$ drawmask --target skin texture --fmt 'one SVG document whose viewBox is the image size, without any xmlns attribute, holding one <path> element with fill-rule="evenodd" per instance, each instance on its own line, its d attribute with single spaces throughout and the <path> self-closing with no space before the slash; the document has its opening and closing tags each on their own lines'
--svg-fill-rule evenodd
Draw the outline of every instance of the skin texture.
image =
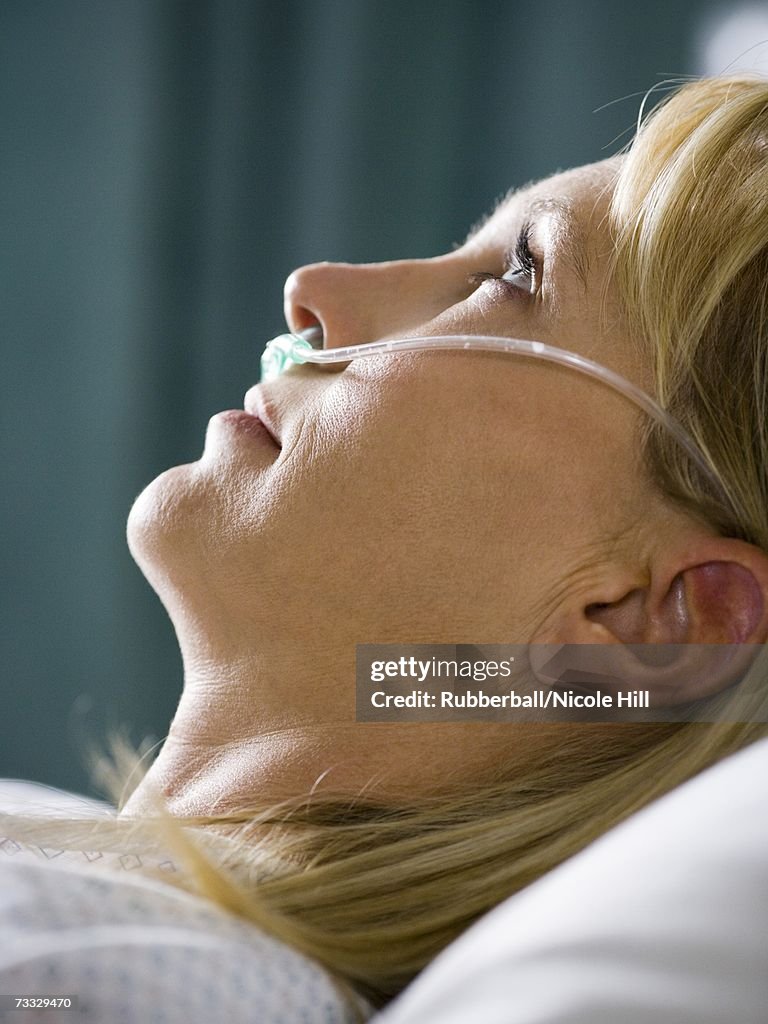
<svg viewBox="0 0 768 1024">
<path fill-rule="evenodd" d="M 356 643 L 701 642 L 734 638 L 716 634 L 733 609 L 741 613 L 739 639 L 765 639 L 768 567 L 761 551 L 724 537 L 669 504 L 655 489 L 641 464 L 638 435 L 644 413 L 605 386 L 568 368 L 496 353 L 441 352 L 370 358 L 324 370 L 306 364 L 248 392 L 244 406 L 269 421 L 282 446 L 222 413 L 210 420 L 201 459 L 162 474 L 138 498 L 129 516 L 129 548 L 173 619 L 184 661 L 185 685 L 165 747 L 122 813 L 146 810 L 146 787 L 157 784 L 176 813 L 221 813 L 247 801 L 321 789 L 399 799 L 477 783 L 515 770 L 557 743 L 558 729 L 481 723 L 363 725 L 355 722 L 354 667 Z M 481 333 L 538 339 L 583 354 L 650 390 L 650 367 L 640 348 L 628 338 L 606 276 L 611 245 L 605 217 L 619 162 L 610 160 L 552 177 L 509 197 L 460 249 L 433 259 L 363 265 L 315 264 L 296 271 L 286 283 L 286 318 L 293 331 L 321 323 L 327 347 L 415 334 Z M 507 283 L 475 276 L 506 272 L 505 258 L 526 223 L 536 266 L 530 281 L 514 270 Z"/>
</svg>

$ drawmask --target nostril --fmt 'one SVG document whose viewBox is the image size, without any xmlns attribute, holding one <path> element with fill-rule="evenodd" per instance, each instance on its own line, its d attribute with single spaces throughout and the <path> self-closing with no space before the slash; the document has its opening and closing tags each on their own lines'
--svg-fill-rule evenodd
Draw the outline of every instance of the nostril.
<svg viewBox="0 0 768 1024">
<path fill-rule="evenodd" d="M 285 318 L 290 330 L 298 334 L 308 330 L 317 330 L 324 335 L 324 327 L 318 314 L 311 307 L 286 299 L 284 306 Z"/>
<path fill-rule="evenodd" d="M 324 334 L 322 326 L 319 323 L 299 331 L 300 336 L 306 340 L 314 349 L 322 349 L 324 346 Z"/>
</svg>

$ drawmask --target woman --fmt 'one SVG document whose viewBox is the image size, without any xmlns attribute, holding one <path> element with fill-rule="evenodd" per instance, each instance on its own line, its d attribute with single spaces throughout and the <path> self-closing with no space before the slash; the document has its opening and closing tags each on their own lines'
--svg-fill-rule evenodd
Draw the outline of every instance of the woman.
<svg viewBox="0 0 768 1024">
<path fill-rule="evenodd" d="M 479 643 L 638 644 L 764 644 L 768 638 L 768 238 L 768 83 L 749 80 L 709 80 L 685 86 L 645 122 L 628 154 L 549 178 L 509 196 L 458 250 L 438 258 L 359 266 L 318 264 L 295 271 L 285 285 L 286 320 L 294 332 L 319 324 L 327 347 L 422 334 L 493 334 L 551 342 L 605 365 L 653 395 L 694 438 L 720 486 L 713 487 L 679 445 L 620 395 L 566 368 L 489 353 L 434 352 L 359 360 L 329 373 L 306 365 L 248 392 L 244 407 L 267 423 L 228 412 L 211 419 L 201 460 L 165 472 L 140 495 L 128 519 L 131 551 L 172 617 L 184 660 L 186 685 L 161 754 L 108 827 L 116 835 L 156 812 L 160 793 L 175 819 L 187 819 L 211 836 L 207 860 L 171 821 L 161 825 L 203 892 L 314 957 L 377 1004 L 385 1003 L 469 923 L 662 793 L 766 733 L 754 709 L 720 722 L 652 726 L 358 723 L 354 711 L 354 654 L 358 643 Z M 763 670 L 761 661 L 740 685 L 716 662 L 671 693 L 662 667 L 641 666 L 643 683 L 664 703 L 738 701 L 742 688 Z"/>
</svg>

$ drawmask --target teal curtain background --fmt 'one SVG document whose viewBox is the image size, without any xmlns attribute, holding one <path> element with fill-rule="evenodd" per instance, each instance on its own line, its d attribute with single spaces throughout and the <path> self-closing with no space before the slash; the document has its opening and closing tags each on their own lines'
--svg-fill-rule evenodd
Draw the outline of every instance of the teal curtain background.
<svg viewBox="0 0 768 1024">
<path fill-rule="evenodd" d="M 292 267 L 321 259 L 364 261 L 435 254 L 450 248 L 509 185 L 608 155 L 628 138 L 644 90 L 666 77 L 696 73 L 692 36 L 709 3 L 658 0 L 635 5 L 593 0 L 517 4 L 492 0 L 218 0 L 5 0 L 0 6 L 0 257 L 2 500 L 0 507 L 2 598 L 0 621 L 0 773 L 93 793 L 81 758 L 84 743 L 123 723 L 133 740 L 164 737 L 182 686 L 181 666 L 170 622 L 126 550 L 124 521 L 135 496 L 160 470 L 199 457 L 207 419 L 217 410 L 239 405 L 256 375 L 263 342 L 283 329 L 280 290 Z"/>
</svg>

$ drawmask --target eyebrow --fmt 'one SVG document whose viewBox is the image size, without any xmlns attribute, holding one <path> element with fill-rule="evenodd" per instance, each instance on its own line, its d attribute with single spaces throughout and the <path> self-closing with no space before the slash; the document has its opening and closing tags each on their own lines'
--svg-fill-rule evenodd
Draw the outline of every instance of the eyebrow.
<svg viewBox="0 0 768 1024">
<path fill-rule="evenodd" d="M 535 222 L 536 218 L 546 214 L 554 214 L 559 222 L 558 256 L 580 281 L 586 292 L 590 260 L 581 232 L 577 228 L 577 223 L 569 203 L 555 196 L 545 196 L 534 200 L 522 208 L 523 220 Z M 530 186 L 526 185 L 521 188 L 512 188 L 496 202 L 492 210 L 472 227 L 463 244 L 469 244 L 499 211 L 526 190 Z"/>
</svg>

